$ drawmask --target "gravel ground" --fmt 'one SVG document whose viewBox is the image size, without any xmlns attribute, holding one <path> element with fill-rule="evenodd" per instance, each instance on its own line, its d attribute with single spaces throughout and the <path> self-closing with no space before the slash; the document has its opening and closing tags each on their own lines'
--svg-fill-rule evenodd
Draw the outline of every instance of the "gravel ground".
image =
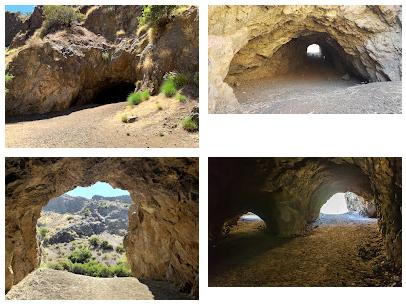
<svg viewBox="0 0 406 304">
<path fill-rule="evenodd" d="M 314 224 L 313 229 L 304 236 L 288 239 L 276 239 L 263 231 L 254 230 L 251 222 L 247 227 L 247 233 L 242 233 L 242 228 L 238 229 L 238 233 L 230 235 L 209 252 L 209 286 L 400 286 L 400 276 L 388 266 L 384 256 L 383 244 L 380 237 L 376 220 L 347 214 L 338 216 L 324 215 Z"/>
<path fill-rule="evenodd" d="M 274 78 L 257 79 L 243 82 L 233 90 L 240 103 L 239 107 L 235 109 L 235 113 L 258 114 L 377 114 L 384 114 L 401 113 L 401 81 L 362 84 L 355 79 L 344 80 L 342 75 L 329 68 L 316 68 L 306 67 L 304 71 Z"/>
<path fill-rule="evenodd" d="M 80 108 L 73 111 L 58 112 L 58 116 L 50 114 L 16 118 L 6 123 L 6 146 L 17 148 L 48 148 L 52 147 L 64 148 L 123 147 L 143 148 L 152 147 L 156 148 L 165 147 L 198 147 L 198 133 L 191 133 L 184 130 L 181 125 L 181 120 L 189 114 L 193 106 L 198 104 L 195 100 L 182 104 L 174 99 L 170 99 L 159 96 L 154 96 L 129 111 L 125 102 L 114 103 L 95 107 Z M 121 123 L 121 114 L 130 112 L 138 118 L 134 123 Z M 164 110 L 157 110 L 157 102 L 161 105 Z"/>
<path fill-rule="evenodd" d="M 179 293 L 174 286 L 167 282 L 163 281 L 151 281 L 145 284 L 142 283 L 135 278 L 97 278 L 79 275 L 67 272 L 48 269 L 38 269 L 30 274 L 19 283 L 12 288 L 6 295 L 6 299 L 11 300 L 131 300 L 176 299 L 189 299 L 186 295 Z"/>
</svg>

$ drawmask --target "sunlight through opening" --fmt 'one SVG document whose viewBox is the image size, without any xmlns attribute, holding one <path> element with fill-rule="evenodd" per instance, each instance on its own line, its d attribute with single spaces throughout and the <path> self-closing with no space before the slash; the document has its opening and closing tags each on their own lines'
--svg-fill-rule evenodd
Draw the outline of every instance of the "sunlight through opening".
<svg viewBox="0 0 406 304">
<path fill-rule="evenodd" d="M 310 56 L 321 56 L 321 49 L 319 45 L 317 44 L 312 44 L 307 47 L 307 55 Z"/>
<path fill-rule="evenodd" d="M 320 213 L 327 214 L 343 214 L 348 212 L 348 210 L 345 198 L 345 193 L 337 193 L 331 197 L 322 207 L 320 210 Z"/>
</svg>

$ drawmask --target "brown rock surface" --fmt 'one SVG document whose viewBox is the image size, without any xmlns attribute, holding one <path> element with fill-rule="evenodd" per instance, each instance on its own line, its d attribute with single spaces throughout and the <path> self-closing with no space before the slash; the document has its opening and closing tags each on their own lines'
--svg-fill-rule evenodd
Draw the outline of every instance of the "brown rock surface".
<svg viewBox="0 0 406 304">
<path fill-rule="evenodd" d="M 401 158 L 222 158 L 210 158 L 209 163 L 209 236 L 212 242 L 216 242 L 221 236 L 222 227 L 225 222 L 249 211 L 255 213 L 264 220 L 270 233 L 278 236 L 289 237 L 303 234 L 308 223 L 315 221 L 318 217 L 321 206 L 335 193 L 348 191 L 353 192 L 367 200 L 374 200 L 377 207 L 377 214 L 380 229 L 388 256 L 397 267 L 401 267 L 401 166 Z"/>
<path fill-rule="evenodd" d="M 106 88 L 137 83 L 137 87 L 150 88 L 151 92 L 156 93 L 165 73 L 175 71 L 192 74 L 198 70 L 198 8 L 192 7 L 181 14 L 173 17 L 168 24 L 160 28 L 154 41 L 150 41 L 146 32 L 138 38 L 135 33 L 137 20 L 142 7 L 138 6 L 123 7 L 119 6 L 110 6 L 104 7 L 96 6 L 86 9 L 86 19 L 82 24 L 40 37 L 39 33 L 35 33 L 20 47 L 14 51 L 6 59 L 7 65 L 6 72 L 14 76 L 13 80 L 8 83 L 8 92 L 6 96 L 6 116 L 44 113 L 66 109 L 76 105 L 91 103 Z M 116 40 L 116 33 L 120 30 L 125 31 L 125 35 Z"/>
<path fill-rule="evenodd" d="M 369 82 L 401 80 L 401 6 L 210 6 L 209 12 L 209 112 L 227 112 L 227 108 L 235 108 L 238 102 L 228 84 L 250 79 L 285 73 L 301 64 L 305 48 L 312 43 L 318 43 L 339 71 L 345 71 Z"/>
<path fill-rule="evenodd" d="M 77 186 L 87 186 L 98 181 L 105 181 L 116 187 L 129 190 L 134 203 L 129 209 L 129 230 L 124 242 L 128 260 L 135 278 L 164 279 L 177 283 L 183 291 L 198 293 L 197 279 L 198 271 L 198 160 L 193 158 L 46 158 L 8 158 L 6 165 L 6 291 L 39 266 L 40 254 L 37 242 L 35 226 L 42 207 L 52 198 L 59 196 Z"/>
</svg>

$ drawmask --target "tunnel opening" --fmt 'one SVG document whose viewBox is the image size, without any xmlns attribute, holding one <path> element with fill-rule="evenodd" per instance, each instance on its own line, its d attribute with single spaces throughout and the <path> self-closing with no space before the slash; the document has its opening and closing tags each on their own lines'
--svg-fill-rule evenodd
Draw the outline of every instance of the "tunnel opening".
<svg viewBox="0 0 406 304">
<path fill-rule="evenodd" d="M 345 89 L 369 81 L 365 78 L 362 66 L 354 55 L 347 54 L 339 43 L 326 33 L 318 32 L 302 32 L 281 46 L 265 47 L 270 39 L 267 35 L 254 38 L 236 53 L 230 64 L 229 71 L 224 81 L 231 86 L 244 112 L 245 107 L 249 110 L 256 105 L 261 105 L 274 109 L 274 104 L 281 108 L 285 106 L 284 102 L 288 99 L 291 104 L 290 108 L 295 107 L 299 108 L 304 107 L 309 108 L 319 101 L 319 97 L 337 90 Z"/>
<path fill-rule="evenodd" d="M 265 221 L 261 217 L 256 214 L 252 212 L 248 212 L 238 215 L 231 219 L 225 222 L 222 229 L 224 238 L 232 235 L 247 234 L 254 233 L 260 231 L 264 231 L 267 227 Z"/>
<path fill-rule="evenodd" d="M 82 89 L 77 96 L 73 101 L 70 107 L 73 111 L 75 109 L 80 110 L 83 106 L 87 107 L 92 106 L 100 106 L 104 105 L 117 103 L 126 101 L 128 96 L 135 90 L 135 85 L 133 82 L 123 81 L 115 81 L 107 79 L 107 80 L 97 84 L 90 88 L 82 88 Z"/>
<path fill-rule="evenodd" d="M 128 277 L 132 276 L 127 260 L 123 243 L 128 227 L 128 210 L 132 203 L 131 196 L 127 190 L 116 188 L 105 182 L 97 182 L 90 186 L 84 187 L 78 186 L 58 197 L 51 199 L 42 209 L 36 225 L 38 242 L 41 254 L 40 267 L 62 271 L 67 271 L 75 274 L 96 277 Z"/>
<path fill-rule="evenodd" d="M 325 204 L 321 207 L 320 212 L 322 214 L 330 214 L 328 215 L 334 214 L 332 215 L 339 214 L 343 214 L 348 213 L 348 209 L 345 198 L 345 193 L 336 193 L 327 200 Z"/>
</svg>

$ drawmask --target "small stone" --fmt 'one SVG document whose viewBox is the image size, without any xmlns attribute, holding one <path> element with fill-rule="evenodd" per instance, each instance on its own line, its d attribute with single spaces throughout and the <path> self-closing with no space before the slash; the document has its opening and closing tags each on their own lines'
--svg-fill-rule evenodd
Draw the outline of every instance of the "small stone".
<svg viewBox="0 0 406 304">
<path fill-rule="evenodd" d="M 138 118 L 137 116 L 131 116 L 127 118 L 127 123 L 131 123 L 135 122 Z"/>
</svg>

